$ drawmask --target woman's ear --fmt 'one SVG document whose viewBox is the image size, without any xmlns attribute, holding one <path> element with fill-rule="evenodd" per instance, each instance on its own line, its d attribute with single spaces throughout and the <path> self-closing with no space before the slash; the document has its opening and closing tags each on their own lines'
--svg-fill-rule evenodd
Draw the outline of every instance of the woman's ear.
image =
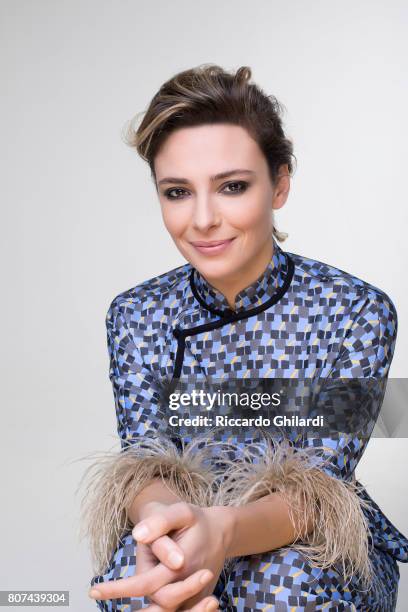
<svg viewBox="0 0 408 612">
<path fill-rule="evenodd" d="M 290 189 L 290 176 L 288 166 L 289 165 L 285 164 L 280 166 L 277 180 L 273 196 L 272 203 L 272 209 L 280 209 L 286 202 Z"/>
</svg>

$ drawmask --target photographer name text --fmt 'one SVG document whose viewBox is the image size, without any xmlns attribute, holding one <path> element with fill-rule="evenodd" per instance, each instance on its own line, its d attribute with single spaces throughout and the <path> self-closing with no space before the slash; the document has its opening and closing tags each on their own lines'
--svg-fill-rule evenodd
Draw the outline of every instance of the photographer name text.
<svg viewBox="0 0 408 612">
<path fill-rule="evenodd" d="M 187 426 L 188 427 L 211 427 L 215 426 L 228 427 L 269 427 L 272 425 L 278 427 L 324 427 L 324 417 L 320 415 L 312 418 L 302 418 L 297 415 L 289 417 L 285 415 L 275 415 L 272 419 L 260 415 L 256 417 L 233 417 L 226 415 L 217 415 L 213 417 L 200 415 L 191 418 L 174 415 L 169 418 L 169 424 L 173 427 Z"/>
</svg>

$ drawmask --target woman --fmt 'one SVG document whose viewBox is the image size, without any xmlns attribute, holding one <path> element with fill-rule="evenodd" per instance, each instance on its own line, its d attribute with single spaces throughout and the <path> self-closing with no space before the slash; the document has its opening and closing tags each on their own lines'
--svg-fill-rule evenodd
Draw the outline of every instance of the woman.
<svg viewBox="0 0 408 612">
<path fill-rule="evenodd" d="M 370 436 L 273 436 L 249 427 L 232 436 L 226 429 L 213 429 L 198 437 L 180 425 L 178 437 L 169 422 L 169 391 L 175 381 L 217 379 L 300 379 L 336 382 L 344 378 L 386 380 L 392 360 L 397 332 L 397 315 L 392 301 L 382 290 L 328 264 L 282 250 L 278 243 L 286 238 L 274 226 L 273 211 L 286 203 L 292 170 L 293 145 L 283 134 L 280 103 L 250 82 L 251 70 L 244 66 L 232 75 L 211 64 L 182 72 L 164 84 L 155 95 L 137 131 L 130 125 L 127 140 L 150 165 L 166 228 L 188 263 L 119 294 L 112 302 L 106 317 L 110 365 L 122 451 L 98 462 L 88 490 L 85 513 L 98 575 L 90 581 L 100 610 L 204 610 L 206 605 L 228 610 L 395 610 L 399 576 L 398 561 L 408 562 L 408 541 L 392 524 L 355 479 L 354 471 Z M 382 393 L 376 395 L 375 414 L 381 405 Z M 144 536 L 134 525 L 150 529 Z"/>
</svg>

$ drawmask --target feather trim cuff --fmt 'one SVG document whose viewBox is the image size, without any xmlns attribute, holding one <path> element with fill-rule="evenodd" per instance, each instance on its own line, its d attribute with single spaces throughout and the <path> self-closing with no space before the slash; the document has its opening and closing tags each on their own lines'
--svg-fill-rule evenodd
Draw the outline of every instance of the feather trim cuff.
<svg viewBox="0 0 408 612">
<path fill-rule="evenodd" d="M 371 509 L 370 504 L 359 497 L 358 490 L 362 487 L 353 482 L 348 482 L 329 475 L 322 469 L 328 459 L 323 460 L 317 455 L 318 449 L 312 447 L 302 448 L 294 447 L 288 438 L 278 442 L 265 433 L 266 443 L 255 443 L 238 449 L 239 460 L 228 460 L 214 498 L 214 505 L 241 506 L 274 492 L 279 493 L 288 505 L 291 519 L 297 538 L 288 547 L 299 549 L 312 564 L 323 569 L 336 565 L 347 583 L 355 573 L 359 575 L 362 586 L 368 588 L 373 578 L 373 570 L 369 554 L 369 525 L 362 508 Z M 313 526 L 312 531 L 306 533 L 309 525 Z"/>
<path fill-rule="evenodd" d="M 96 573 L 100 574 L 105 572 L 123 534 L 133 527 L 129 519 L 128 510 L 135 496 L 153 480 L 159 478 L 177 495 L 184 501 L 202 506 L 212 505 L 212 484 L 214 476 L 211 471 L 210 454 L 210 446 L 206 443 L 203 448 L 196 448 L 200 442 L 200 436 L 188 444 L 183 444 L 181 453 L 170 438 L 159 435 L 155 437 L 141 437 L 131 441 L 121 452 L 106 451 L 91 455 L 95 460 L 85 471 L 78 488 L 85 482 L 85 491 L 81 501 L 81 535 L 89 538 L 93 566 Z"/>
</svg>

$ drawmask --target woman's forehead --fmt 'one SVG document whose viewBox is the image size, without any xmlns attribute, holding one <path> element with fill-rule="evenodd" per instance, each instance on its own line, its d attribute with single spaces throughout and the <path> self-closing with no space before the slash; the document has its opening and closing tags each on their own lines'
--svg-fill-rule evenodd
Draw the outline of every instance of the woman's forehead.
<svg viewBox="0 0 408 612">
<path fill-rule="evenodd" d="M 168 177 L 181 178 L 192 180 L 196 177 L 206 177 L 211 180 L 216 176 L 232 170 L 241 169 L 254 173 L 258 171 L 261 164 L 266 162 L 257 144 L 241 126 L 222 125 L 191 127 L 177 130 L 169 136 L 163 144 L 155 159 L 155 170 L 158 182 Z"/>
</svg>

